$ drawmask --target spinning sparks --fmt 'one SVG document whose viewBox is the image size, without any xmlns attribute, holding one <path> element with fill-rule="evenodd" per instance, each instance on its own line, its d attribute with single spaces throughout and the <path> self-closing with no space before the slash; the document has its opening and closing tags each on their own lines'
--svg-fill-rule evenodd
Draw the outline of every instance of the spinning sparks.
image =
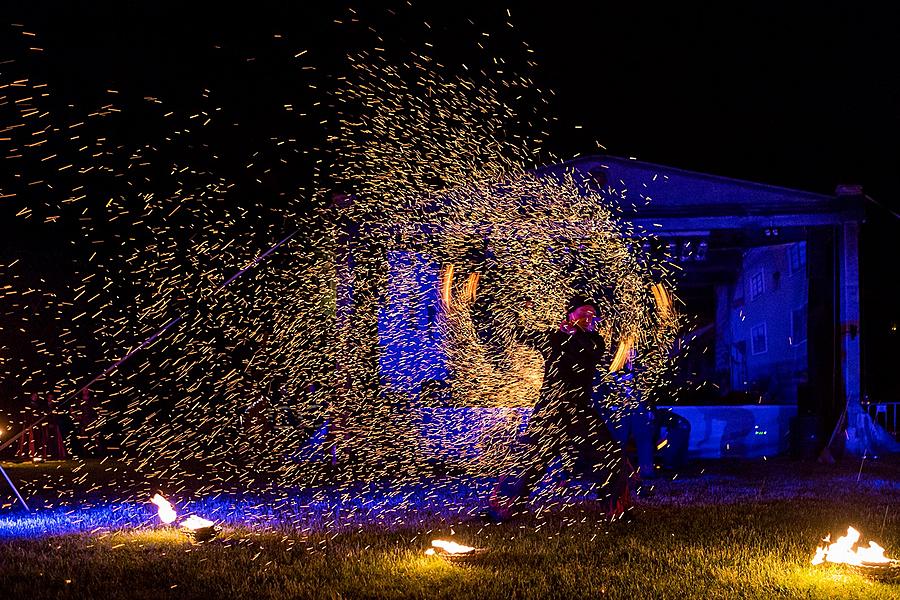
<svg viewBox="0 0 900 600">
<path fill-rule="evenodd" d="M 577 168 L 542 168 L 536 161 L 560 162 L 540 148 L 553 117 L 534 110 L 547 103 L 537 85 L 504 60 L 485 55 L 484 68 L 435 60 L 423 49 L 384 51 L 386 40 L 349 58 L 347 74 L 329 79 L 332 89 L 310 83 L 310 105 L 333 113 L 303 124 L 302 135 L 285 134 L 219 148 L 235 136 L 234 116 L 206 89 L 196 110 L 181 112 L 150 96 L 136 106 L 107 103 L 83 116 L 71 103 L 55 112 L 43 83 L 5 72 L 3 112 L 8 168 L 0 178 L 1 207 L 24 220 L 40 214 L 56 225 L 47 239 L 57 257 L 71 257 L 71 270 L 59 267 L 50 286 L 26 253 L 0 258 L 0 307 L 11 332 L 0 351 L 3 380 L 18 389 L 58 386 L 73 405 L 91 388 L 82 410 L 86 443 L 119 448 L 125 468 L 162 489 L 188 489 L 199 498 L 253 489 L 282 502 L 298 489 L 328 488 L 351 499 L 360 480 L 399 486 L 451 471 L 465 477 L 493 477 L 503 470 L 542 385 L 543 361 L 522 337 L 557 327 L 573 295 L 594 301 L 608 351 L 601 361 L 601 371 L 617 371 L 632 356 L 642 375 L 632 384 L 648 403 L 668 381 L 678 318 L 667 257 L 650 253 L 652 236 L 621 216 L 637 200 Z M 166 525 L 178 520 L 175 508 L 158 493 L 152 500 Z M 485 425 L 454 438 L 436 422 L 467 428 L 476 421 Z M 317 126 L 327 143 L 303 146 L 302 138 Z M 448 496 L 440 479 L 423 503 Z M 203 530 L 213 524 L 190 516 L 181 526 Z M 140 138 L 128 139 L 134 121 L 150 123 Z M 360 520 L 380 513 L 378 505 L 356 507 Z M 413 501 L 402 499 L 388 509 L 401 511 Z M 97 375 L 96 364 L 115 365 Z"/>
</svg>

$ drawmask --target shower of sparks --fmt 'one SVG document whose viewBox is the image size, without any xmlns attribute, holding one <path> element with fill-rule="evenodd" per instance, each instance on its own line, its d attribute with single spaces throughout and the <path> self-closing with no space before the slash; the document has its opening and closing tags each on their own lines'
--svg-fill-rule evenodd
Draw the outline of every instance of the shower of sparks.
<svg viewBox="0 0 900 600">
<path fill-rule="evenodd" d="M 87 112 L 53 101 L 51 88 L 4 63 L 0 76 L 0 152 L 9 171 L 0 181 L 2 206 L 38 236 L 63 235 L 71 253 L 64 288 L 35 274 L 26 252 L 0 258 L 0 298 L 3 314 L 0 368 L 12 391 L 23 398 L 22 422 L 34 417 L 24 402 L 29 390 L 58 390 L 62 401 L 77 403 L 77 392 L 100 371 L 130 357 L 90 387 L 97 402 L 92 437 L 117 444 L 128 467 L 167 489 L 189 488 L 199 497 L 248 489 L 286 499 L 298 490 L 329 489 L 330 494 L 351 495 L 358 480 L 407 485 L 432 475 L 435 495 L 448 485 L 432 473 L 435 460 L 452 463 L 460 477 L 496 477 L 509 463 L 514 440 L 541 387 L 541 357 L 516 341 L 518 332 L 557 327 L 575 292 L 596 302 L 608 350 L 607 367 L 634 350 L 641 393 L 652 399 L 669 377 L 679 317 L 674 307 L 669 263 L 642 248 L 649 235 L 618 217 L 628 192 L 598 185 L 575 170 L 535 171 L 546 127 L 515 102 L 524 96 L 548 104 L 528 77 L 514 75 L 494 58 L 495 71 L 447 67 L 419 50 L 396 62 L 378 49 L 350 56 L 350 73 L 327 95 L 337 123 L 326 150 L 306 147 L 295 138 L 276 138 L 248 155 L 240 178 L 219 161 L 212 131 L 225 131 L 227 116 L 207 89 L 197 109 L 184 114 L 149 96 L 143 106 L 120 105 L 112 89 L 107 102 Z M 271 165 L 310 170 L 312 187 L 250 194 L 246 179 L 278 189 Z M 124 110 L 159 122 L 158 139 L 133 141 L 117 130 Z M 420 382 L 447 377 L 448 387 L 440 400 L 426 394 Z M 621 406 L 628 399 L 607 376 L 611 401 Z M 412 495 L 390 498 L 391 510 L 413 506 Z M 296 229 L 280 248 L 257 262 L 262 253 Z M 454 437 L 460 415 L 465 415 L 467 434 Z M 292 50 L 298 60 L 312 60 L 303 49 Z M 320 182 L 324 172 L 342 194 Z"/>
</svg>

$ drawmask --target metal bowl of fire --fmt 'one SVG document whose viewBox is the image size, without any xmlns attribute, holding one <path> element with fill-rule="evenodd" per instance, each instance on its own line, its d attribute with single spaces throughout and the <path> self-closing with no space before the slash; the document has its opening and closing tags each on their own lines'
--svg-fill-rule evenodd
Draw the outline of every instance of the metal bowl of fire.
<svg viewBox="0 0 900 600">
<path fill-rule="evenodd" d="M 180 525 L 192 538 L 195 542 L 205 542 L 215 538 L 220 529 L 211 521 L 198 517 L 192 515 Z"/>
<path fill-rule="evenodd" d="M 885 555 L 885 549 L 875 542 L 870 540 L 868 547 L 857 544 L 862 534 L 852 527 L 848 527 L 847 535 L 842 536 L 832 543 L 829 536 L 824 539 L 824 543 L 817 548 L 816 553 L 812 561 L 812 565 L 831 564 L 840 564 L 852 572 L 874 580 L 889 583 L 900 583 L 900 560 L 890 558 Z"/>
<path fill-rule="evenodd" d="M 426 550 L 425 554 L 429 556 L 436 556 L 454 564 L 475 564 L 485 557 L 488 553 L 488 549 L 484 548 L 478 548 L 462 545 L 451 541 L 443 540 L 432 540 L 432 547 Z"/>
<path fill-rule="evenodd" d="M 203 542 L 208 541 L 216 537 L 219 529 L 214 522 L 194 515 L 192 515 L 182 521 L 180 526 L 195 542 Z M 178 516 L 174 506 L 162 495 L 157 493 L 151 498 L 151 502 L 158 507 L 158 516 L 162 523 L 169 525 L 173 523 L 177 520 Z"/>
<path fill-rule="evenodd" d="M 856 565 L 848 565 L 848 569 L 855 573 L 866 577 L 873 580 L 885 583 L 900 583 L 900 560 L 893 560 L 889 563 L 876 563 Z"/>
</svg>

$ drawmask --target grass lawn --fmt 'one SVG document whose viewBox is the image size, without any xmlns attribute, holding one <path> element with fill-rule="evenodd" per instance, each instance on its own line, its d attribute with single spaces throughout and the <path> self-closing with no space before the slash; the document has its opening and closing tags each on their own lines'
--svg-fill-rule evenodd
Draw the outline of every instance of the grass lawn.
<svg viewBox="0 0 900 600">
<path fill-rule="evenodd" d="M 456 598 L 900 598 L 900 585 L 877 583 L 838 567 L 813 567 L 808 563 L 820 538 L 827 532 L 842 533 L 850 523 L 887 548 L 888 556 L 900 556 L 900 460 L 893 458 L 867 462 L 847 461 L 831 467 L 783 460 L 708 463 L 657 485 L 654 497 L 639 501 L 632 523 L 599 524 L 589 502 L 499 525 L 424 511 L 392 526 L 360 523 L 335 529 L 301 527 L 288 524 L 257 526 L 227 521 L 217 539 L 197 545 L 180 532 L 148 522 L 83 531 L 16 534 L 13 518 L 27 518 L 7 507 L 0 512 L 0 554 L 0 587 L 4 598 Z M 441 537 L 490 549 L 476 565 L 456 565 L 423 554 L 431 539 Z M 47 466 L 10 468 L 11 475 L 29 487 L 29 479 L 42 482 L 51 468 L 62 478 L 64 469 Z"/>
</svg>

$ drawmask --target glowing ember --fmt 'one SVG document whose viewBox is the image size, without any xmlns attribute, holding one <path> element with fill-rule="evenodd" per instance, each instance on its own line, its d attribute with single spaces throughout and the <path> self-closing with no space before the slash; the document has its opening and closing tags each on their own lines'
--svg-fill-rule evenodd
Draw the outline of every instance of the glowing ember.
<svg viewBox="0 0 900 600">
<path fill-rule="evenodd" d="M 830 535 L 823 540 L 827 544 L 818 547 L 815 555 L 811 562 L 814 566 L 826 562 L 848 564 L 857 566 L 890 563 L 891 559 L 885 556 L 883 547 L 870 540 L 868 547 L 859 547 L 854 550 L 860 537 L 860 532 L 852 527 L 848 527 L 847 535 L 841 537 L 835 542 L 830 544 Z"/>
<path fill-rule="evenodd" d="M 181 527 L 192 531 L 205 528 L 211 527 L 215 524 L 213 522 L 195 515 L 191 515 L 181 523 Z"/>
<path fill-rule="evenodd" d="M 633 346 L 633 339 L 629 337 L 628 338 L 621 340 L 618 347 L 611 364 L 609 368 L 609 373 L 614 373 L 622 369 L 628 360 L 628 358 Z"/>
<path fill-rule="evenodd" d="M 445 540 L 432 540 L 432 546 L 442 550 L 448 554 L 464 554 L 469 553 L 475 550 L 476 548 L 458 544 L 454 542 Z M 430 548 L 431 552 L 426 551 L 426 554 L 434 554 L 434 550 Z"/>
<path fill-rule="evenodd" d="M 454 267 L 452 264 L 448 264 L 443 270 L 441 282 L 441 297 L 444 307 L 449 309 L 451 306 L 451 301 Z"/>
<path fill-rule="evenodd" d="M 151 498 L 151 502 L 158 507 L 158 515 L 161 521 L 165 524 L 169 524 L 175 521 L 177 517 L 177 514 L 172 504 L 158 493 Z"/>
</svg>

